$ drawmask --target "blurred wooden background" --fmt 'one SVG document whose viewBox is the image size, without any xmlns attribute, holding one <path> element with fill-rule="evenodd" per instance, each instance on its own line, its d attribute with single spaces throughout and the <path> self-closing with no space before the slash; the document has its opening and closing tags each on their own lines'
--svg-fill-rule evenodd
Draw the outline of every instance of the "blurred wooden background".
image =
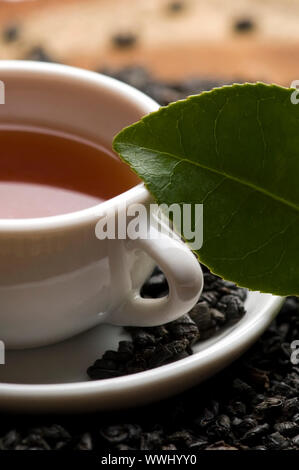
<svg viewBox="0 0 299 470">
<path fill-rule="evenodd" d="M 50 57 L 55 61 L 95 69 L 106 67 L 118 68 L 124 65 L 133 64 L 145 65 L 155 76 L 170 79 L 195 76 L 258 80 L 288 85 L 295 79 L 299 79 L 299 0 L 183 0 L 179 1 L 163 0 L 30 0 L 23 2 L 0 1 L 0 59 L 44 58 Z"/>
</svg>

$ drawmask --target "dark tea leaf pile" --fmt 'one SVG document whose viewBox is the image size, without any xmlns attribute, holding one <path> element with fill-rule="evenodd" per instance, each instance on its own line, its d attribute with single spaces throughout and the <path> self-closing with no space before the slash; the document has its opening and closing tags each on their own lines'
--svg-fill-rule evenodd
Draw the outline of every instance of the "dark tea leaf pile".
<svg viewBox="0 0 299 470">
<path fill-rule="evenodd" d="M 108 351 L 87 370 L 91 379 L 102 379 L 140 372 L 178 360 L 192 354 L 191 346 L 195 343 L 209 338 L 218 332 L 220 328 L 234 324 L 246 313 L 243 303 L 246 297 L 246 290 L 237 287 L 232 283 L 224 281 L 209 272 L 204 266 L 204 289 L 199 301 L 191 311 L 177 320 L 162 326 L 142 328 L 136 327 L 125 328 L 132 336 L 132 341 L 120 341 L 118 351 Z M 143 297 L 150 298 L 161 297 L 168 294 L 168 287 L 167 282 L 162 272 L 157 267 L 153 274 L 144 286 L 141 293 Z"/>
<path fill-rule="evenodd" d="M 289 297 L 277 318 L 251 350 L 239 360 L 212 379 L 178 396 L 159 403 L 133 410 L 69 417 L 40 417 L 2 416 L 0 427 L 0 449 L 62 449 L 102 450 L 150 449 L 154 450 L 215 449 L 255 449 L 260 450 L 299 449 L 299 367 L 290 362 L 290 343 L 299 337 L 299 303 L 297 299 Z"/>
<path fill-rule="evenodd" d="M 68 417 L 56 416 L 1 416 L 0 431 L 0 449 L 74 449 L 107 451 L 133 449 L 173 450 L 248 449 L 299 449 L 299 367 L 290 361 L 290 344 L 299 338 L 299 299 L 289 297 L 281 312 L 268 329 L 247 354 L 212 379 L 178 396 L 158 403 L 132 410 Z M 130 331 L 132 341 L 120 344 L 118 352 L 107 353 L 105 368 L 102 363 L 90 369 L 90 376 L 99 377 L 118 375 L 129 372 L 124 364 L 129 357 L 130 372 L 162 364 L 155 353 L 158 347 L 163 350 L 163 364 L 190 353 L 190 346 L 193 341 L 201 340 L 215 332 L 229 317 L 232 322 L 242 313 L 244 292 L 214 278 L 206 270 L 205 277 L 206 288 L 193 313 L 167 326 L 154 329 L 134 329 Z M 163 104 L 225 83 L 198 79 L 171 84 L 152 79 L 147 72 L 139 68 L 128 68 L 122 71 L 111 74 L 141 89 Z M 143 296 L 165 295 L 168 289 L 163 276 L 157 271 L 143 290 Z M 146 360 L 141 365 L 135 351 L 143 351 L 141 358 L 148 349 Z"/>
</svg>

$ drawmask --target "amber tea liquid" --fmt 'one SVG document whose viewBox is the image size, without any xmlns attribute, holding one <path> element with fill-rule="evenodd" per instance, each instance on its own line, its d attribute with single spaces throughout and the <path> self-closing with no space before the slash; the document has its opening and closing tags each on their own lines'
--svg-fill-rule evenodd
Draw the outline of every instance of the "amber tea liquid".
<svg viewBox="0 0 299 470">
<path fill-rule="evenodd" d="M 139 182 L 137 177 L 108 147 L 82 138 L 58 131 L 32 127 L 8 126 L 0 125 L 0 218 L 31 218 L 53 216 L 73 212 L 91 207 L 124 192 Z"/>
</svg>

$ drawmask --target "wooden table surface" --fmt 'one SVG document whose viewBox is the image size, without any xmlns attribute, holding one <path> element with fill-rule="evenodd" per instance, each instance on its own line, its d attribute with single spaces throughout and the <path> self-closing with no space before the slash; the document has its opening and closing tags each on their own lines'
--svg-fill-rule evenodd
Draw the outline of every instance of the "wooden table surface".
<svg viewBox="0 0 299 470">
<path fill-rule="evenodd" d="M 58 61 L 87 68 L 97 69 L 105 67 L 117 68 L 129 64 L 138 64 L 147 66 L 156 77 L 171 79 L 194 76 L 256 80 L 260 80 L 288 85 L 295 79 L 299 79 L 299 0 L 184 0 L 177 2 L 166 0 L 30 0 L 22 2 L 11 2 L 0 0 L 0 30 L 14 24 L 19 25 L 19 36 L 16 40 L 7 42 L 0 31 L 0 59 L 21 59 L 27 56 L 34 47 L 42 46 L 49 55 Z M 119 47 L 115 45 L 113 39 L 116 34 L 126 35 L 130 33 L 136 37 L 136 43 L 128 47 Z M 234 27 L 236 20 L 252 20 L 253 27 L 250 31 L 237 32 Z M 175 4 L 181 3 L 181 8 L 176 8 Z"/>
</svg>

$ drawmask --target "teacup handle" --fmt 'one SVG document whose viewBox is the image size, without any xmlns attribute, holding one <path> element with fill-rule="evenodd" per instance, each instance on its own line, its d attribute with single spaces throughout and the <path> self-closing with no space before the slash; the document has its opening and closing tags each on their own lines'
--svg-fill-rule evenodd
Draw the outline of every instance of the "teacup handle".
<svg viewBox="0 0 299 470">
<path fill-rule="evenodd" d="M 130 289 L 129 293 L 122 303 L 109 317 L 109 322 L 116 325 L 137 326 L 155 326 L 170 322 L 191 310 L 197 301 L 201 293 L 203 285 L 203 274 L 199 263 L 194 255 L 187 246 L 177 236 L 172 237 L 164 233 L 160 238 L 153 238 L 130 240 L 126 241 L 126 249 L 130 250 L 139 249 L 147 253 L 156 263 L 164 273 L 167 279 L 169 287 L 169 294 L 163 298 L 154 299 L 142 298 L 138 289 Z M 152 234 L 153 228 L 150 229 Z"/>
</svg>

